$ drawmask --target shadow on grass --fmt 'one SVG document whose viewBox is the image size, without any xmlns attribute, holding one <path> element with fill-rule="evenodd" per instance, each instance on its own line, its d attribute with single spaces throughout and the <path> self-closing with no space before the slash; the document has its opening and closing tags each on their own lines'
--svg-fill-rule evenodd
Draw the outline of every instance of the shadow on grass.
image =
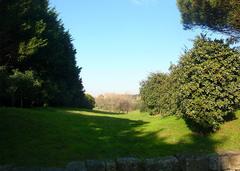
<svg viewBox="0 0 240 171">
<path fill-rule="evenodd" d="M 176 142 L 172 143 L 167 142 L 168 136 L 159 136 L 166 130 L 163 128 L 154 132 L 143 132 L 142 129 L 150 123 L 141 120 L 135 121 L 136 120 L 123 119 L 104 116 L 95 116 L 78 114 L 62 112 L 53 109 L 39 110 L 16 109 L 14 110 L 2 109 L 6 111 L 0 111 L 0 137 L 5 141 L 0 141 L 0 164 L 9 164 L 13 163 L 18 165 L 53 166 L 64 166 L 67 162 L 71 161 L 89 159 L 104 159 L 130 156 L 142 158 L 172 155 L 179 153 L 206 153 L 215 152 L 215 146 L 225 140 L 216 141 L 207 136 L 201 136 L 192 134 L 184 135 L 181 139 Z"/>
<path fill-rule="evenodd" d="M 114 115 L 118 115 L 123 113 L 114 112 L 106 111 L 104 111 L 95 109 L 91 110 L 85 109 L 81 109 L 81 111 L 92 112 L 96 114 L 101 114 Z"/>
</svg>

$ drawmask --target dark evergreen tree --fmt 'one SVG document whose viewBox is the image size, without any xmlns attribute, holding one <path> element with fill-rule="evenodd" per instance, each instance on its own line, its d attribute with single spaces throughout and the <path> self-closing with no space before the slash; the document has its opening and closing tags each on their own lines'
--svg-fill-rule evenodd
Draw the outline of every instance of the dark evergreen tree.
<svg viewBox="0 0 240 171">
<path fill-rule="evenodd" d="M 171 109 L 171 105 L 172 103 L 170 102 L 172 98 L 171 97 L 171 90 L 172 92 L 171 84 L 170 75 L 163 73 L 152 73 L 147 79 L 147 80 L 141 82 L 140 93 L 141 99 L 143 104 L 142 104 L 146 109 L 148 111 L 153 115 L 158 114 L 165 116 L 170 115 L 172 110 Z"/>
<path fill-rule="evenodd" d="M 9 77 L 14 74 L 14 70 L 18 70 L 19 72 L 24 74 L 26 71 L 34 73 L 34 77 L 41 82 L 41 87 L 37 101 L 42 101 L 37 104 L 47 104 L 57 106 L 81 106 L 83 101 L 84 92 L 80 75 L 81 68 L 77 67 L 75 59 L 76 51 L 73 46 L 71 36 L 68 31 L 66 31 L 61 21 L 58 17 L 54 9 L 49 8 L 48 0 L 0 0 L 0 40 L 0 64 Z M 10 101 L 11 97 L 8 97 L 6 94 L 1 96 L 0 102 L 5 105 L 11 105 Z M 25 101 L 29 100 L 28 104 L 32 104 L 29 98 L 25 98 Z M 8 84 L 1 83 L 1 87 Z M 6 91 L 7 87 L 4 88 Z"/>
</svg>

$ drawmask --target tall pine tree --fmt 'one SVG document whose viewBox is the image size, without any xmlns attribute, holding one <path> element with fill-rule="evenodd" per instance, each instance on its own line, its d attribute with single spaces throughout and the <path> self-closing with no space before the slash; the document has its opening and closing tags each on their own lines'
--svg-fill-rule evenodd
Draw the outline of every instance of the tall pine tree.
<svg viewBox="0 0 240 171">
<path fill-rule="evenodd" d="M 3 76 L 10 77 L 16 69 L 24 74 L 27 71 L 32 72 L 35 79 L 41 81 L 41 89 L 39 89 L 38 97 L 27 98 L 23 103 L 26 106 L 32 105 L 34 101 L 38 100 L 38 105 L 47 104 L 55 106 L 81 106 L 82 100 L 84 95 L 82 82 L 80 76 L 81 68 L 77 67 L 75 58 L 76 52 L 72 43 L 72 39 L 70 33 L 66 31 L 61 21 L 58 17 L 54 9 L 49 8 L 48 0 L 1 0 L 0 3 L 0 55 L 0 65 L 3 69 L 1 71 L 9 74 L 0 74 Z M 4 93 L 1 97 L 0 103 L 3 105 L 10 105 L 11 98 L 9 94 Z M 11 82 L 2 84 L 3 85 L 11 84 Z M 5 86 L 5 90 L 9 88 L 9 86 Z M 20 106 L 16 102 L 15 106 Z M 2 80 L 10 80 L 6 79 L 2 78 Z"/>
</svg>

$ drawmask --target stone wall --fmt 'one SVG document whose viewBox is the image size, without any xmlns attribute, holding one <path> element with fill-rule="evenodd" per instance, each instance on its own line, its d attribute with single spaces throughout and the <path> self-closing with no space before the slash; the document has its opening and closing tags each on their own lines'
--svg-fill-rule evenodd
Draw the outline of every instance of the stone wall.
<svg viewBox="0 0 240 171">
<path fill-rule="evenodd" d="M 240 153 L 232 152 L 228 152 L 230 153 L 218 154 L 206 155 L 202 156 L 184 155 L 180 155 L 165 157 L 148 159 L 142 160 L 135 158 L 121 158 L 114 160 L 95 160 L 77 161 L 69 163 L 65 168 L 43 168 L 37 167 L 33 168 L 21 167 L 15 167 L 10 165 L 0 166 L 0 171 L 240 171 Z"/>
</svg>

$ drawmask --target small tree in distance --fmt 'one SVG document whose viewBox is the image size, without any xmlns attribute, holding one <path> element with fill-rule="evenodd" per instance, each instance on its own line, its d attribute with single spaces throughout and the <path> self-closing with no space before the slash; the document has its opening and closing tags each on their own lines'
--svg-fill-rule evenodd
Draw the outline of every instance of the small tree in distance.
<svg viewBox="0 0 240 171">
<path fill-rule="evenodd" d="M 128 113 L 130 109 L 131 105 L 129 101 L 125 99 L 121 99 L 119 102 L 119 108 L 120 112 L 126 113 L 124 112 Z"/>
<path fill-rule="evenodd" d="M 92 95 L 88 94 L 85 94 L 84 97 L 83 106 L 82 104 L 83 108 L 90 109 L 92 110 L 95 106 L 95 102 L 96 104 L 95 99 Z"/>
<path fill-rule="evenodd" d="M 162 117 L 171 115 L 175 113 L 176 113 L 176 93 L 178 86 L 178 84 L 176 80 L 175 67 L 176 66 L 172 65 L 169 70 L 170 70 L 170 73 L 154 73 L 150 74 L 146 80 L 142 81 L 140 85 L 141 107 L 141 111 L 146 111 L 150 113 L 152 115 L 161 115 Z"/>
</svg>

